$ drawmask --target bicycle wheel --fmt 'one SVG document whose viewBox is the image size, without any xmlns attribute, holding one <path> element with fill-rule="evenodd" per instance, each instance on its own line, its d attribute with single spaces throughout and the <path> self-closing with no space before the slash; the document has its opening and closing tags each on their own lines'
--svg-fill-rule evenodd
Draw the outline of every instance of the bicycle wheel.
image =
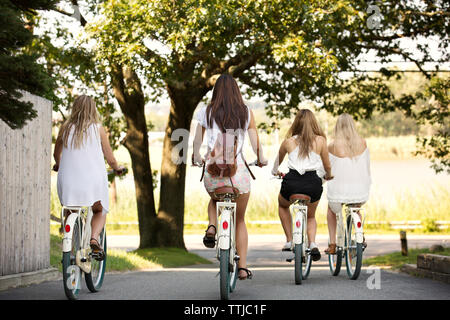
<svg viewBox="0 0 450 320">
<path fill-rule="evenodd" d="M 81 288 L 81 283 L 82 273 L 80 268 L 76 264 L 76 257 L 77 251 L 81 249 L 80 239 L 79 234 L 82 229 L 82 223 L 77 219 L 73 225 L 72 242 L 72 250 L 69 252 L 63 252 L 62 266 L 63 276 L 63 284 L 65 293 L 68 299 L 73 300 L 77 300 L 79 292 Z"/>
<path fill-rule="evenodd" d="M 294 257 L 295 263 L 294 269 L 295 279 L 295 284 L 300 285 L 298 284 L 302 284 L 302 273 L 303 268 L 302 263 L 302 244 L 295 244 L 294 249 L 294 253 L 295 259 Z"/>
<path fill-rule="evenodd" d="M 229 249 L 225 250 L 224 249 L 220 249 L 219 255 L 220 265 L 220 296 L 222 300 L 227 300 L 229 299 L 229 295 L 231 291 L 231 285 L 230 287 L 231 279 L 230 265 L 229 261 L 230 251 Z"/>
<path fill-rule="evenodd" d="M 359 277 L 360 272 L 362 263 L 362 243 L 357 243 L 356 238 L 356 234 L 354 226 L 354 222 L 350 214 L 347 219 L 347 233 L 345 236 L 345 242 L 347 246 L 345 253 L 347 273 L 350 279 L 355 280 Z"/>
<path fill-rule="evenodd" d="M 311 268 L 312 261 L 311 257 L 310 252 L 306 245 L 302 246 L 303 251 L 302 268 L 302 280 L 306 280 L 308 278 Z M 303 229 L 303 242 L 304 244 L 308 244 L 309 243 L 308 238 L 306 231 L 306 227 L 304 228 Z M 306 219 L 304 219 L 303 224 L 303 226 L 306 226 Z"/>
<path fill-rule="evenodd" d="M 91 292 L 95 292 L 99 291 L 103 283 L 106 266 L 107 256 L 107 250 L 106 231 L 107 230 L 103 229 L 99 237 L 99 242 L 102 246 L 106 255 L 102 261 L 98 261 L 92 258 L 91 263 L 91 272 L 85 274 L 85 278 L 86 284 L 88 288 Z"/>
<path fill-rule="evenodd" d="M 342 263 L 342 251 L 341 249 L 337 249 L 336 252 L 336 254 L 329 254 L 328 257 L 330 271 L 333 276 L 335 276 L 339 275 Z"/>
</svg>

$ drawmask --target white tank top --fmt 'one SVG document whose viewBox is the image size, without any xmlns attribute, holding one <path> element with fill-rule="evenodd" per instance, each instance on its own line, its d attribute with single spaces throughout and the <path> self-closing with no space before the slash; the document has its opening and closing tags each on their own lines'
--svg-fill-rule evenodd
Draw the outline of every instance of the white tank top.
<svg viewBox="0 0 450 320">
<path fill-rule="evenodd" d="M 312 150 L 307 157 L 303 158 L 299 158 L 299 147 L 297 146 L 293 151 L 288 154 L 288 168 L 298 171 L 302 175 L 308 171 L 316 171 L 320 178 L 323 176 L 322 172 L 324 172 L 322 161 L 320 156 Z"/>
<path fill-rule="evenodd" d="M 371 182 L 370 163 L 370 157 L 368 148 L 367 147 L 363 153 L 353 158 L 345 157 L 346 158 L 341 158 L 329 153 L 330 161 L 332 169 L 333 180 L 328 181 L 327 186 L 327 197 L 329 202 L 350 203 L 363 203 L 368 201 Z"/>
</svg>

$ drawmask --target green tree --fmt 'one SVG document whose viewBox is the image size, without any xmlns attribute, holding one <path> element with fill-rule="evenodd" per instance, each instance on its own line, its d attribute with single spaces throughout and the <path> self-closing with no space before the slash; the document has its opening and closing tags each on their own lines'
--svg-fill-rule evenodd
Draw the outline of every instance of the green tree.
<svg viewBox="0 0 450 320">
<path fill-rule="evenodd" d="M 177 151 L 178 142 L 170 139 L 175 129 L 189 129 L 195 107 L 213 87 L 218 74 L 229 73 L 243 83 L 247 96 L 264 96 L 268 104 L 267 113 L 274 118 L 290 117 L 301 101 L 308 100 L 322 103 L 325 109 L 336 112 L 348 111 L 356 116 L 369 117 L 374 110 L 390 111 L 413 104 L 413 97 L 407 96 L 397 99 L 396 104 L 391 103 L 392 94 L 380 78 L 365 74 L 344 82 L 338 75 L 343 71 L 356 71 L 360 55 L 370 50 L 374 51 L 384 62 L 391 61 L 394 54 L 414 63 L 428 77 L 432 76 L 423 69 L 423 63 L 430 59 L 428 46 L 420 43 L 414 47 L 424 55 L 419 59 L 414 57 L 408 48 L 401 48 L 399 39 L 416 39 L 422 36 L 434 35 L 440 39 L 441 48 L 448 48 L 448 6 L 443 0 L 418 4 L 408 1 L 379 1 L 381 15 L 380 28 L 370 27 L 366 1 L 293 1 L 285 0 L 259 1 L 169 0 L 151 1 L 106 1 L 102 6 L 102 18 L 93 24 L 91 30 L 93 37 L 98 40 L 97 57 L 140 72 L 141 80 L 156 91 L 151 100 L 156 101 L 165 90 L 171 103 L 163 151 L 159 213 L 151 218 L 147 230 L 154 235 L 143 246 L 168 245 L 184 247 L 182 238 L 183 232 L 185 178 L 186 164 L 176 165 L 171 158 Z M 147 135 L 144 125 L 135 128 L 141 136 Z M 130 142 L 130 149 L 138 148 L 137 141 Z M 129 82 L 136 83 L 138 79 L 137 73 Z M 357 97 L 348 105 L 350 96 Z M 126 119 L 131 119 L 131 114 L 125 114 Z M 393 76 L 385 70 L 384 76 Z M 360 90 L 353 90 L 357 84 Z M 447 53 L 442 59 L 449 58 Z"/>
<path fill-rule="evenodd" d="M 0 23 L 2 27 L 2 31 L 0 34 L 0 97 L 1 101 L 0 114 L 0 118 L 9 126 L 14 129 L 23 127 L 27 121 L 33 119 L 37 114 L 30 102 L 26 102 L 19 100 L 22 96 L 21 90 L 49 98 L 48 94 L 50 90 L 54 86 L 52 79 L 45 71 L 41 65 L 36 62 L 38 56 L 28 53 L 24 49 L 27 45 L 32 42 L 35 37 L 33 34 L 34 18 L 36 14 L 36 10 L 45 10 L 52 9 L 56 1 L 54 0 L 38 0 L 34 1 L 18 0 L 0 0 Z"/>
</svg>

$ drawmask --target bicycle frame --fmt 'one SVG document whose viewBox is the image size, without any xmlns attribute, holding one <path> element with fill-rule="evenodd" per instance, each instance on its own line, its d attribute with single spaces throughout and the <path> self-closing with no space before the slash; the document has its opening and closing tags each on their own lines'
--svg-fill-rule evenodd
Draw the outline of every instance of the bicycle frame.
<svg viewBox="0 0 450 320">
<path fill-rule="evenodd" d="M 336 215 L 337 221 L 337 228 L 336 241 L 337 247 L 347 249 L 345 242 L 345 235 L 347 234 L 348 230 L 346 221 L 348 216 L 352 216 L 355 225 L 354 225 L 356 237 L 356 243 L 363 243 L 363 226 L 365 218 L 365 212 L 363 208 L 359 207 L 350 206 L 346 204 L 345 207 L 346 218 L 343 222 L 342 211 Z M 362 221 L 359 213 L 364 215 Z"/>
<path fill-rule="evenodd" d="M 293 220 L 293 244 L 302 244 L 304 241 L 303 236 L 303 232 L 304 224 L 307 218 L 307 207 L 303 201 L 296 201 L 292 207 L 291 212 Z"/>
<path fill-rule="evenodd" d="M 75 207 L 63 206 L 61 210 L 61 220 L 64 225 L 63 248 L 63 252 L 72 252 L 72 241 L 73 237 L 79 237 L 79 242 L 81 246 L 81 250 L 77 250 L 76 255 L 76 264 L 85 272 L 90 273 L 90 255 L 91 251 L 90 247 L 91 227 L 91 222 L 93 215 L 91 207 Z M 77 221 L 80 227 L 83 222 L 83 228 L 78 229 L 78 234 L 74 234 L 74 226 Z M 71 212 L 64 223 L 64 211 L 67 210 Z"/>
<path fill-rule="evenodd" d="M 219 250 L 221 249 L 226 250 L 235 247 L 235 219 L 236 203 L 231 201 L 231 197 L 225 197 L 223 201 L 216 203 L 216 214 L 218 230 L 217 253 L 217 258 L 219 255 Z M 231 255 L 229 259 L 232 259 Z"/>
</svg>

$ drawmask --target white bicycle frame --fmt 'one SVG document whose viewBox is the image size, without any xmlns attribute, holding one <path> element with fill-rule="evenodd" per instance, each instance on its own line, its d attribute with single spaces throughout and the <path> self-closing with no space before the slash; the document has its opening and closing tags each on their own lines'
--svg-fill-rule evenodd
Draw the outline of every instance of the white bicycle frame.
<svg viewBox="0 0 450 320">
<path fill-rule="evenodd" d="M 219 258 L 220 249 L 225 250 L 231 249 L 230 256 L 230 263 L 234 259 L 235 243 L 235 221 L 236 203 L 231 201 L 231 199 L 225 199 L 225 201 L 217 202 L 216 205 L 216 214 L 218 230 L 217 235 L 217 258 Z"/>
<path fill-rule="evenodd" d="M 346 222 L 348 216 L 352 216 L 354 223 L 355 232 L 356 236 L 356 243 L 363 243 L 363 226 L 365 218 L 365 213 L 363 208 L 359 207 L 347 206 L 349 205 L 345 204 L 346 220 L 343 221 L 342 214 L 342 210 L 336 215 L 337 221 L 337 234 L 336 243 L 337 247 L 346 248 L 345 240 L 345 236 L 348 231 L 347 224 Z M 363 220 L 362 222 L 359 214 L 358 216 L 358 211 L 360 214 L 364 214 Z"/>
<path fill-rule="evenodd" d="M 307 229 L 306 228 L 307 212 L 307 206 L 300 202 L 298 202 L 293 205 L 291 210 L 293 222 L 293 243 L 294 245 L 299 244 L 303 244 L 304 241 L 303 236 L 303 228 Z"/>
<path fill-rule="evenodd" d="M 61 221 L 64 221 L 64 211 L 68 209 L 71 213 L 67 218 L 63 227 L 64 232 L 63 239 L 63 252 L 72 252 L 72 241 L 73 237 L 79 237 L 79 242 L 81 246 L 81 250 L 77 250 L 76 255 L 76 264 L 85 272 L 90 273 L 90 256 L 91 251 L 90 247 L 91 227 L 91 221 L 93 216 L 92 207 L 63 206 L 61 210 Z M 78 234 L 73 233 L 76 221 L 83 222 L 83 228 L 78 230 Z"/>
</svg>

